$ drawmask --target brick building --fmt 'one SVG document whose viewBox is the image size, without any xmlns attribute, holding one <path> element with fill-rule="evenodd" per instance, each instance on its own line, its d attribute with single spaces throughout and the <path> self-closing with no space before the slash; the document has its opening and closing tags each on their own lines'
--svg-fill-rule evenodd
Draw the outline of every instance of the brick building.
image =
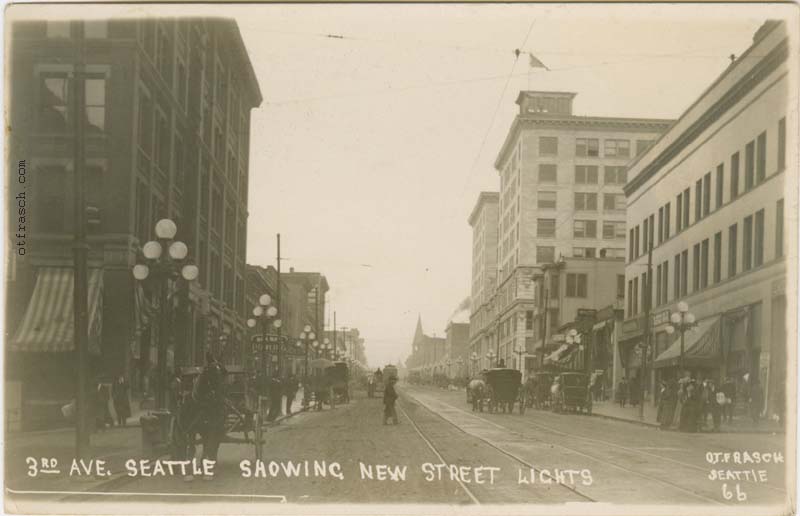
<svg viewBox="0 0 800 516">
<path fill-rule="evenodd" d="M 177 223 L 177 238 L 188 245 L 188 256 L 200 267 L 199 279 L 180 289 L 171 308 L 168 363 L 195 364 L 202 362 L 204 347 L 225 333 L 240 341 L 244 339 L 246 246 L 250 110 L 262 102 L 259 87 L 235 21 L 220 19 L 156 19 L 94 21 L 85 23 L 64 21 L 18 22 L 11 27 L 9 116 L 11 125 L 10 164 L 26 159 L 29 220 L 25 255 L 12 257 L 7 315 L 9 380 L 22 383 L 23 416 L 44 420 L 74 392 L 74 369 L 71 327 L 72 244 L 74 228 L 73 189 L 73 74 L 80 46 L 78 35 L 83 32 L 86 102 L 84 139 L 88 205 L 99 209 L 99 223 L 92 225 L 89 240 L 91 350 L 94 377 L 107 379 L 122 374 L 133 380 L 134 391 L 144 390 L 157 356 L 157 318 L 146 308 L 152 304 L 149 290 L 137 284 L 131 273 L 143 243 L 154 238 L 154 223 L 167 216 Z M 44 338 L 48 332 L 58 332 L 58 338 Z"/>
</svg>

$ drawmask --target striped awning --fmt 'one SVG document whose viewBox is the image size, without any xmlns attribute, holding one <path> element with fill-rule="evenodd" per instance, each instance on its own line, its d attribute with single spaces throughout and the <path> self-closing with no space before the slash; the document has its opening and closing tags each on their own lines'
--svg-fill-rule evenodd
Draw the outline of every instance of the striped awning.
<svg viewBox="0 0 800 516">
<path fill-rule="evenodd" d="M 38 271 L 34 290 L 22 321 L 9 346 L 9 351 L 38 352 L 66 352 L 74 350 L 74 277 L 72 268 L 41 267 Z M 103 272 L 99 269 L 90 269 L 88 279 L 89 353 L 100 354 L 100 338 L 102 331 L 102 294 Z"/>
<path fill-rule="evenodd" d="M 683 363 L 684 367 L 707 367 L 712 368 L 718 366 L 721 362 L 720 337 L 720 317 L 712 317 L 699 322 L 695 328 L 685 333 L 684 344 Z M 681 345 L 680 340 L 678 336 L 673 344 L 659 355 L 653 363 L 653 368 L 673 367 L 679 364 L 681 357 Z"/>
</svg>

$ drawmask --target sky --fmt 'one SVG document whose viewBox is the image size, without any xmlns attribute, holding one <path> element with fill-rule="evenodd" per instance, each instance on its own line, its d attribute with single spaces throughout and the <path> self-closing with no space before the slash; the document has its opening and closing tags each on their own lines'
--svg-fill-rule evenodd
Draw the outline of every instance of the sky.
<svg viewBox="0 0 800 516">
<path fill-rule="evenodd" d="M 500 181 L 493 165 L 518 108 L 514 102 L 521 89 L 575 91 L 574 114 L 584 115 L 677 118 L 729 64 L 729 55 L 743 53 L 759 25 L 768 17 L 785 17 L 792 6 L 746 5 L 520 5 L 397 4 L 393 5 L 203 5 L 191 6 L 128 5 L 95 7 L 85 11 L 87 17 L 162 15 L 226 16 L 236 18 L 264 97 L 262 105 L 252 111 L 247 262 L 264 266 L 276 263 L 276 233 L 281 233 L 282 270 L 321 271 L 329 282 L 328 307 L 336 312 L 338 326 L 357 327 L 365 338 L 367 357 L 372 366 L 407 358 L 418 315 L 426 333 L 443 336 L 448 321 L 470 291 L 471 233 L 467 220 L 481 190 L 497 190 Z M 13 8 L 14 13 L 39 18 L 66 10 L 62 5 Z M 551 70 L 531 69 L 525 56 L 516 59 L 514 49 L 532 53 Z"/>
<path fill-rule="evenodd" d="M 470 291 L 471 232 L 467 219 L 481 190 L 497 190 L 500 181 L 493 164 L 518 108 L 514 102 L 521 89 L 575 91 L 574 112 L 583 115 L 677 118 L 729 64 L 729 55 L 743 53 L 764 17 L 760 12 L 704 6 L 705 18 L 688 9 L 572 6 L 491 6 L 427 5 L 310 7 L 292 5 L 236 16 L 266 101 L 252 115 L 251 182 L 248 256 L 250 263 L 275 263 L 275 233 L 281 232 L 284 269 L 322 270 L 331 286 L 327 303 L 337 313 L 337 324 L 359 328 L 365 338 L 368 361 L 375 366 L 407 357 L 418 314 L 427 333 L 443 336 L 448 320 Z M 551 71 L 530 68 L 524 56 L 516 61 L 514 49 L 535 54 Z"/>
</svg>

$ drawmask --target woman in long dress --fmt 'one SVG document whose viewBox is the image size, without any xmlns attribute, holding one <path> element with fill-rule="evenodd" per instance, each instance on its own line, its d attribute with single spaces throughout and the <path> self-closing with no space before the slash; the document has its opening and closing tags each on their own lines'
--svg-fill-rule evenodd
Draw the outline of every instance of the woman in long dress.
<svg viewBox="0 0 800 516">
<path fill-rule="evenodd" d="M 131 415 L 131 410 L 129 396 L 129 386 L 123 375 L 120 375 L 114 383 L 112 387 L 112 395 L 114 407 L 116 413 L 118 426 L 126 426 L 127 420 Z"/>
</svg>

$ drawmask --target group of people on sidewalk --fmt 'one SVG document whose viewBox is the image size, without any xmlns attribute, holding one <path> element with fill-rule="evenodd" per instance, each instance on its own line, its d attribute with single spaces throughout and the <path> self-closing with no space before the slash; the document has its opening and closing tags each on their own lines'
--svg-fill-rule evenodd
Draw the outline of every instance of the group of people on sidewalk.
<svg viewBox="0 0 800 516">
<path fill-rule="evenodd" d="M 678 380 L 662 381 L 659 387 L 659 399 L 657 413 L 657 421 L 662 429 L 673 428 L 686 432 L 712 431 L 718 432 L 722 423 L 732 423 L 734 415 L 734 406 L 737 400 L 737 388 L 734 379 L 728 376 L 719 387 L 711 378 L 706 378 L 701 381 L 688 375 Z M 754 427 L 758 425 L 764 406 L 764 394 L 762 386 L 757 378 L 751 380 L 747 378 L 744 390 L 749 415 L 752 419 Z M 711 428 L 707 427 L 710 419 L 712 424 Z"/>
</svg>

